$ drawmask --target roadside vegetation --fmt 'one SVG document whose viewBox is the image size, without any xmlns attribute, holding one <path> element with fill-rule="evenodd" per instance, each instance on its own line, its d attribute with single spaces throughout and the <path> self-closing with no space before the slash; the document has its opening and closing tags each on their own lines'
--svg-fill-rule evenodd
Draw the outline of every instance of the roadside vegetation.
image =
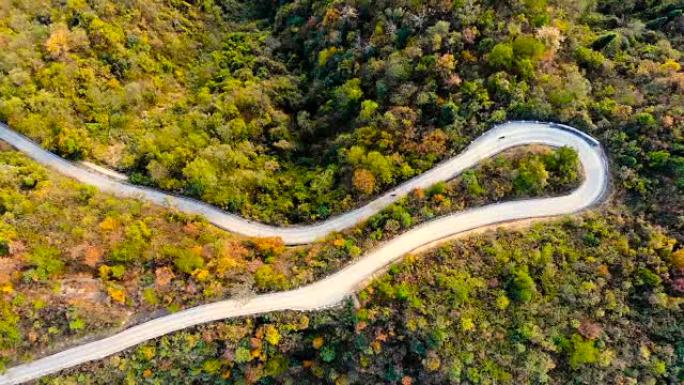
<svg viewBox="0 0 684 385">
<path fill-rule="evenodd" d="M 286 248 L 280 239 L 244 238 L 221 231 L 202 219 L 130 199 L 118 199 L 50 172 L 16 151 L 0 151 L 0 304 L 3 316 L 0 322 L 0 362 L 22 361 L 43 350 L 61 347 L 84 336 L 103 333 L 165 313 L 208 302 L 253 293 L 287 289 L 307 283 L 335 271 L 377 244 L 433 217 L 502 199 L 559 194 L 577 184 L 581 175 L 576 153 L 570 149 L 520 148 L 500 155 L 454 180 L 436 185 L 426 191 L 414 191 L 411 196 L 391 206 L 364 224 L 309 246 Z"/>
<path fill-rule="evenodd" d="M 675 240 L 659 229 L 614 209 L 534 226 L 528 230 L 491 232 L 446 244 L 420 256 L 411 256 L 357 295 L 361 305 L 310 313 L 289 312 L 215 323 L 160 338 L 101 361 L 40 382 L 46 384 L 166 383 L 279 384 L 552 384 L 575 383 L 626 384 L 673 384 L 681 382 L 684 369 L 684 252 L 674 250 Z"/>
</svg>

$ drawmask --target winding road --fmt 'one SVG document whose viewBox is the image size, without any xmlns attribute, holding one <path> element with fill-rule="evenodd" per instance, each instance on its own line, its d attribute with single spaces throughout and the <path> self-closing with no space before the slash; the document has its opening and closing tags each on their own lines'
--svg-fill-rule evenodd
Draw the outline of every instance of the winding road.
<svg viewBox="0 0 684 385">
<path fill-rule="evenodd" d="M 368 252 L 359 259 L 341 270 L 315 283 L 293 290 L 256 296 L 243 300 L 226 300 L 196 307 L 149 321 L 109 337 L 66 350 L 59 353 L 8 369 L 0 378 L 0 385 L 19 384 L 90 361 L 103 358 L 154 338 L 195 325 L 228 318 L 260 314 L 273 311 L 290 310 L 310 311 L 337 305 L 388 265 L 414 250 L 494 225 L 506 225 L 518 221 L 576 213 L 600 202 L 608 190 L 609 172 L 607 159 L 598 141 L 574 128 L 558 124 L 516 121 L 496 126 L 478 138 L 461 154 L 406 182 L 362 207 L 320 223 L 305 226 L 275 227 L 253 222 L 224 212 L 201 202 L 129 184 L 79 166 L 42 149 L 32 141 L 0 124 L 0 138 L 37 161 L 63 174 L 117 196 L 141 198 L 159 204 L 170 204 L 180 210 L 205 216 L 209 221 L 224 229 L 249 236 L 279 236 L 287 245 L 309 243 L 330 233 L 350 227 L 366 219 L 416 188 L 426 188 L 438 182 L 453 178 L 479 162 L 512 147 L 530 144 L 543 144 L 555 147 L 568 146 L 577 150 L 584 172 L 584 178 L 580 186 L 570 194 L 558 197 L 520 200 L 494 204 L 468 210 L 442 217 L 416 227 Z"/>
</svg>

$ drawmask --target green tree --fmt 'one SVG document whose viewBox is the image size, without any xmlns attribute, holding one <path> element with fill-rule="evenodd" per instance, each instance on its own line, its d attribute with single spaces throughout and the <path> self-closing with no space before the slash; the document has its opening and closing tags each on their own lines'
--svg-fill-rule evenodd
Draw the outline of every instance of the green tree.
<svg viewBox="0 0 684 385">
<path fill-rule="evenodd" d="M 542 191 L 542 190 L 548 183 L 549 174 L 545 167 L 544 163 L 538 159 L 532 159 L 527 161 L 526 161 L 516 170 L 516 174 L 513 181 L 514 188 L 517 194 L 536 194 Z"/>
<path fill-rule="evenodd" d="M 534 281 L 530 276 L 527 269 L 516 269 L 512 274 L 509 280 L 508 287 L 508 292 L 510 297 L 515 300 L 522 303 L 527 303 L 531 301 L 536 291 L 536 285 Z"/>
<path fill-rule="evenodd" d="M 374 115 L 379 108 L 379 104 L 372 100 L 364 100 L 361 105 L 361 110 L 359 114 L 359 118 L 363 121 L 369 121 Z"/>
<path fill-rule="evenodd" d="M 389 158 L 376 151 L 372 151 L 368 153 L 366 158 L 365 163 L 368 169 L 380 180 L 387 185 L 393 181 L 393 169 L 392 164 Z"/>
<path fill-rule="evenodd" d="M 251 361 L 251 354 L 249 349 L 244 347 L 238 347 L 235 352 L 235 362 L 240 363 L 247 363 L 247 362 Z"/>
<path fill-rule="evenodd" d="M 336 88 L 334 92 L 335 101 L 336 107 L 343 111 L 347 111 L 357 106 L 358 103 L 363 96 L 363 92 L 361 88 L 361 81 L 358 77 L 347 81 L 341 86 Z"/>
<path fill-rule="evenodd" d="M 331 346 L 327 345 L 322 348 L 320 352 L 320 356 L 322 361 L 328 363 L 332 362 L 336 357 L 336 352 L 334 348 Z"/>
<path fill-rule="evenodd" d="M 581 66 L 588 69 L 595 70 L 601 69 L 606 59 L 601 53 L 590 48 L 582 47 L 578 47 L 575 52 L 576 59 Z"/>
<path fill-rule="evenodd" d="M 563 146 L 543 157 L 543 160 L 545 168 L 550 174 L 551 172 L 559 184 L 566 184 L 577 180 L 578 176 L 579 162 L 579 157 L 576 150 L 567 146 Z"/>
<path fill-rule="evenodd" d="M 5 239 L 0 239 L 0 257 L 4 257 L 9 255 L 10 251 L 9 241 Z"/>
<path fill-rule="evenodd" d="M 218 183 L 217 171 L 213 163 L 203 158 L 196 158 L 191 162 L 182 170 L 183 174 L 187 179 L 189 184 L 189 192 L 193 195 L 202 196 L 207 189 L 216 186 Z"/>
<path fill-rule="evenodd" d="M 516 37 L 512 44 L 512 48 L 514 55 L 517 60 L 528 59 L 535 61 L 544 53 L 545 47 L 543 43 L 535 38 L 531 36 L 521 35 Z"/>
<path fill-rule="evenodd" d="M 483 195 L 486 191 L 480 184 L 476 173 L 472 171 L 467 171 L 462 175 L 463 184 L 465 185 L 466 189 L 471 196 L 475 197 L 479 197 Z"/>
<path fill-rule="evenodd" d="M 489 64 L 494 67 L 500 69 L 510 69 L 513 63 L 514 58 L 514 54 L 513 47 L 510 43 L 499 43 L 494 46 L 489 54 L 487 59 Z"/>
<path fill-rule="evenodd" d="M 285 289 L 289 286 L 288 283 L 287 277 L 283 274 L 273 269 L 271 265 L 266 264 L 259 267 L 256 271 L 254 275 L 255 284 L 259 289 L 264 290 L 281 290 Z"/>
</svg>

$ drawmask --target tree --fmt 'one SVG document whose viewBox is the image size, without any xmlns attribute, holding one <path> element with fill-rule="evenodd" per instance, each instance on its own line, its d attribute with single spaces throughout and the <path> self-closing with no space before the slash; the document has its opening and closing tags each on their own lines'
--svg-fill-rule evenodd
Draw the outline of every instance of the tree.
<svg viewBox="0 0 684 385">
<path fill-rule="evenodd" d="M 258 267 L 254 275 L 254 279 L 256 284 L 259 289 L 264 290 L 280 290 L 288 288 L 288 282 L 287 277 L 283 274 L 279 272 L 274 270 L 272 266 L 267 264 Z"/>
<path fill-rule="evenodd" d="M 261 238 L 257 238 L 252 241 L 252 243 L 256 249 L 259 255 L 265 259 L 277 256 L 285 251 L 285 245 L 281 237 L 263 237 Z"/>
<path fill-rule="evenodd" d="M 517 60 L 525 59 L 529 59 L 534 61 L 538 59 L 544 52 L 545 48 L 544 44 L 535 38 L 531 36 L 524 35 L 520 35 L 514 40 L 512 44 L 512 48 L 514 55 Z"/>
<path fill-rule="evenodd" d="M 83 130 L 63 127 L 58 130 L 58 134 L 54 139 L 51 147 L 58 153 L 67 158 L 74 159 L 82 159 L 88 152 L 89 141 L 88 136 Z"/>
<path fill-rule="evenodd" d="M 336 357 L 336 353 L 335 349 L 331 346 L 329 345 L 325 345 L 320 351 L 320 356 L 322 361 L 328 363 L 332 362 Z"/>
<path fill-rule="evenodd" d="M 338 109 L 343 111 L 347 111 L 356 106 L 363 96 L 363 92 L 360 86 L 362 81 L 358 78 L 347 80 L 342 86 L 336 88 L 334 92 L 335 104 Z"/>
<path fill-rule="evenodd" d="M 599 70 L 603 65 L 606 60 L 602 53 L 592 50 L 594 49 L 583 47 L 578 47 L 575 52 L 575 56 L 578 62 L 582 67 L 593 70 Z"/>
<path fill-rule="evenodd" d="M 375 176 L 369 171 L 365 169 L 358 169 L 354 171 L 352 179 L 352 184 L 354 189 L 358 192 L 363 195 L 368 195 L 372 194 L 375 190 Z"/>
<path fill-rule="evenodd" d="M 536 285 L 534 281 L 530 276 L 527 269 L 516 269 L 509 280 L 508 291 L 512 299 L 522 303 L 527 303 L 531 301 L 536 291 Z"/>
<path fill-rule="evenodd" d="M 372 100 L 364 100 L 361 105 L 361 110 L 359 114 L 359 118 L 363 121 L 369 121 L 374 115 L 379 108 L 379 104 Z"/>
<path fill-rule="evenodd" d="M 549 175 L 543 162 L 538 159 L 531 159 L 531 160 L 524 162 L 518 169 L 513 181 L 514 188 L 517 194 L 538 194 L 547 184 Z"/>
<path fill-rule="evenodd" d="M 668 165 L 671 154 L 667 151 L 663 150 L 659 150 L 657 151 L 653 151 L 648 154 L 649 158 L 649 166 L 654 168 L 663 169 Z"/>
<path fill-rule="evenodd" d="M 483 195 L 486 191 L 480 184 L 477 177 L 476 173 L 472 171 L 467 171 L 462 175 L 463 184 L 465 185 L 466 189 L 471 196 L 475 197 L 479 197 Z"/>
<path fill-rule="evenodd" d="M 444 79 L 447 79 L 453 72 L 456 68 L 457 61 L 452 54 L 445 54 L 438 57 L 436 61 L 436 69 Z"/>
<path fill-rule="evenodd" d="M 579 158 L 577 151 L 572 148 L 564 146 L 543 157 L 543 161 L 546 169 L 548 172 L 553 173 L 555 179 L 561 184 L 566 184 L 577 180 L 578 176 Z"/>
<path fill-rule="evenodd" d="M 205 192 L 218 184 L 218 180 L 217 171 L 211 162 L 203 158 L 196 158 L 183 169 L 183 175 L 187 178 L 189 185 L 189 192 L 193 195 L 198 196 L 202 196 Z"/>
<path fill-rule="evenodd" d="M 70 33 L 68 27 L 62 23 L 56 25 L 53 30 L 49 37 L 45 43 L 45 48 L 53 59 L 57 59 L 66 56 L 70 49 Z"/>
<path fill-rule="evenodd" d="M 598 361 L 600 351 L 596 348 L 594 340 L 586 340 L 576 333 L 571 339 L 571 349 L 569 359 L 570 366 L 574 369 L 576 369 L 583 365 L 592 364 Z"/>
<path fill-rule="evenodd" d="M 269 344 L 273 346 L 277 346 L 281 340 L 281 336 L 276 326 L 272 325 L 267 325 L 265 329 L 265 334 L 264 338 Z"/>
<path fill-rule="evenodd" d="M 675 268 L 680 270 L 684 270 L 684 248 L 682 248 L 672 253 L 671 258 L 671 263 Z"/>
<path fill-rule="evenodd" d="M 404 81 L 408 80 L 411 76 L 412 71 L 411 68 L 411 64 L 408 58 L 404 56 L 401 52 L 393 52 L 387 60 L 386 67 L 386 75 L 390 82 L 394 84 Z"/>
<path fill-rule="evenodd" d="M 21 341 L 22 334 L 19 328 L 18 329 L 20 319 L 19 315 L 12 309 L 10 305 L 2 300 L 0 300 L 0 350 L 9 349 L 15 346 L 15 344 Z M 0 363 L 4 357 L 0 356 Z"/>
<path fill-rule="evenodd" d="M 136 221 L 136 222 L 128 226 L 125 231 L 125 240 L 118 243 L 111 253 L 108 259 L 112 262 L 126 264 L 132 264 L 143 260 L 144 251 L 151 236 L 152 232 L 144 222 L 140 221 Z M 109 219 L 101 222 L 109 226 Z"/>
<path fill-rule="evenodd" d="M 10 253 L 10 243 L 8 240 L 0 238 L 0 257 L 4 257 L 9 255 Z"/>
<path fill-rule="evenodd" d="M 647 268 L 641 268 L 637 270 L 638 284 L 645 285 L 652 288 L 655 288 L 661 285 L 662 279 L 655 273 L 651 270 Z"/>
<path fill-rule="evenodd" d="M 508 43 L 500 43 L 495 45 L 487 57 L 488 63 L 492 66 L 496 68 L 503 69 L 510 69 L 512 65 L 514 57 L 514 54 L 512 45 Z"/>
<path fill-rule="evenodd" d="M 209 360 L 205 360 L 202 364 L 202 370 L 206 373 L 210 374 L 214 374 L 218 372 L 221 368 L 222 365 L 220 360 L 218 359 L 207 359 Z"/>
<path fill-rule="evenodd" d="M 235 352 L 235 362 L 240 363 L 246 363 L 250 361 L 251 361 L 251 356 L 250 351 L 248 348 L 242 347 L 238 347 Z"/>
<path fill-rule="evenodd" d="M 455 121 L 458 116 L 459 107 L 455 103 L 451 102 L 448 102 L 441 106 L 439 120 L 439 125 L 443 127 L 451 124 Z"/>
</svg>

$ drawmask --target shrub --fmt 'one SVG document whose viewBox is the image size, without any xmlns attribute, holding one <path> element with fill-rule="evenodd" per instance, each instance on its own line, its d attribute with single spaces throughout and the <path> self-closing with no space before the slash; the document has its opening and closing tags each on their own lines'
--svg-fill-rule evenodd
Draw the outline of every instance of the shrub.
<svg viewBox="0 0 684 385">
<path fill-rule="evenodd" d="M 605 57 L 599 52 L 592 50 L 594 49 L 583 47 L 578 47 L 575 52 L 575 56 L 577 60 L 580 65 L 586 68 L 595 70 L 600 69 L 605 61 Z"/>
<path fill-rule="evenodd" d="M 283 274 L 279 272 L 275 271 L 271 265 L 266 264 L 259 267 L 256 271 L 254 275 L 255 283 L 259 289 L 266 290 L 275 290 L 286 289 L 288 285 L 287 277 Z"/>
<path fill-rule="evenodd" d="M 572 368 L 576 369 L 583 365 L 596 363 L 599 357 L 600 353 L 596 347 L 594 341 L 590 340 L 587 340 L 576 334 L 571 337 L 571 343 L 569 359 L 569 363 Z"/>
<path fill-rule="evenodd" d="M 39 246 L 31 253 L 28 259 L 29 265 L 34 267 L 24 273 L 24 279 L 36 281 L 44 281 L 62 272 L 65 263 L 61 260 L 61 253 L 57 248 L 50 246 Z"/>
<path fill-rule="evenodd" d="M 660 277 L 648 268 L 642 268 L 637 271 L 637 275 L 640 282 L 644 285 L 651 287 L 656 287 L 660 285 L 662 281 Z"/>
<path fill-rule="evenodd" d="M 523 303 L 527 303 L 531 301 L 536 290 L 536 286 L 534 281 L 529 274 L 527 270 L 520 269 L 515 271 L 510 279 L 508 287 L 509 296 L 516 301 Z"/>
<path fill-rule="evenodd" d="M 9 241 L 5 239 L 0 239 L 0 257 L 8 256 L 10 254 L 10 250 Z"/>
<path fill-rule="evenodd" d="M 204 265 L 204 260 L 201 256 L 194 252 L 190 250 L 186 249 L 177 249 L 170 247 L 165 247 L 164 253 L 168 256 L 172 257 L 174 265 L 179 271 L 187 274 L 191 274 L 197 269 L 201 269 Z"/>
</svg>

